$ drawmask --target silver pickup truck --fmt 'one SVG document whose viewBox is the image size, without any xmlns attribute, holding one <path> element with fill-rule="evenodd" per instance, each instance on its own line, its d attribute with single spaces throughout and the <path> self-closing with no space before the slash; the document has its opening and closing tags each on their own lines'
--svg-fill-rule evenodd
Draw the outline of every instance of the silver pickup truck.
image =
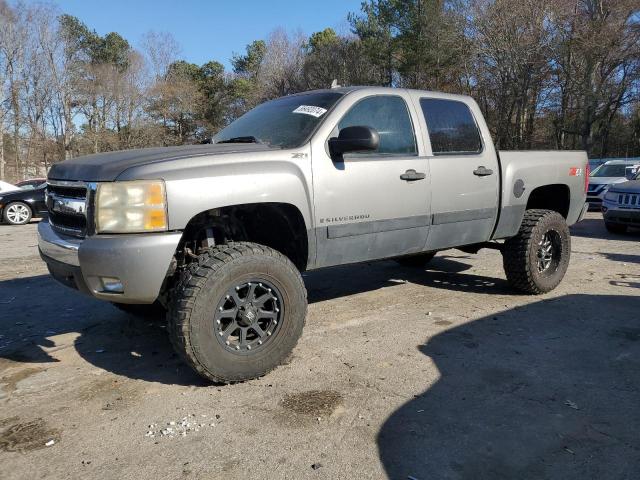
<svg viewBox="0 0 640 480">
<path fill-rule="evenodd" d="M 579 221 L 586 211 L 587 159 L 585 152 L 496 152 L 478 105 L 469 97 L 403 89 L 360 87 L 312 91 L 280 98 L 260 105 L 223 129 L 206 145 L 124 151 L 87 156 L 53 165 L 48 180 L 49 221 L 39 224 L 39 249 L 53 276 L 62 283 L 126 309 L 166 308 L 172 342 L 183 358 L 204 377 L 219 382 L 235 382 L 262 376 L 282 362 L 291 353 L 302 331 L 308 306 L 301 271 L 391 257 L 408 266 L 424 267 L 437 251 L 457 247 L 468 253 L 491 247 L 502 252 L 507 281 L 517 290 L 535 295 L 556 288 L 566 272 L 570 256 L 569 225 Z"/>
</svg>

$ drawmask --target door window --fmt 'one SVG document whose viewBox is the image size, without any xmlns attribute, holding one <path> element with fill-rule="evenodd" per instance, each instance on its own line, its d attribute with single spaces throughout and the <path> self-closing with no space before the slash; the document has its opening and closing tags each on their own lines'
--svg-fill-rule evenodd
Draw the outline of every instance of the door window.
<svg viewBox="0 0 640 480">
<path fill-rule="evenodd" d="M 480 153 L 482 149 L 481 137 L 476 123 L 467 105 L 463 102 L 450 100 L 421 98 L 420 103 L 429 133 L 433 154 L 435 155 Z"/>
<path fill-rule="evenodd" d="M 338 126 L 339 130 L 351 126 L 367 126 L 373 128 L 378 132 L 380 140 L 379 147 L 375 152 L 365 153 L 361 155 L 391 154 L 416 155 L 417 153 L 414 131 L 406 103 L 401 97 L 385 95 L 368 97 L 356 103 L 342 119 Z"/>
</svg>

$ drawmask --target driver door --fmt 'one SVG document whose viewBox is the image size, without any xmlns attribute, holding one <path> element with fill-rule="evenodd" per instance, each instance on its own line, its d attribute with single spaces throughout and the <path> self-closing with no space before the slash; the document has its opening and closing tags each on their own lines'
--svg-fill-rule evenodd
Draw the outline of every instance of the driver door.
<svg viewBox="0 0 640 480">
<path fill-rule="evenodd" d="M 419 252 L 424 249 L 430 222 L 430 184 L 427 158 L 419 152 L 418 140 L 413 126 L 418 124 L 410 107 L 410 99 L 403 96 L 386 94 L 353 99 L 346 113 L 341 114 L 323 143 L 315 143 L 312 152 L 312 159 L 317 248 L 316 267 L 371 260 Z M 376 129 L 380 138 L 379 148 L 374 152 L 346 153 L 339 159 L 331 159 L 327 145 L 328 139 L 337 135 L 341 129 L 350 126 L 366 126 Z M 417 180 L 406 173 L 413 170 L 423 176 Z"/>
</svg>

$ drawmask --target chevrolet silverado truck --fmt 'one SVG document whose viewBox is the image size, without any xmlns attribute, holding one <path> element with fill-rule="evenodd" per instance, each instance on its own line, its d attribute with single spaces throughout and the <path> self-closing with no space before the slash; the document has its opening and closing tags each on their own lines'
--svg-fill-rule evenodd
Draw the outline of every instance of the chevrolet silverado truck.
<svg viewBox="0 0 640 480">
<path fill-rule="evenodd" d="M 394 88 L 356 87 L 312 91 L 284 97 L 259 105 L 220 131 L 205 145 L 157 148 L 96 154 L 55 164 L 49 172 L 47 199 L 49 220 L 39 224 L 39 250 L 53 277 L 64 284 L 128 310 L 166 309 L 171 340 L 180 356 L 204 377 L 217 382 L 236 382 L 262 376 L 284 361 L 296 344 L 306 321 L 307 299 L 301 272 L 343 264 L 393 258 L 406 266 L 423 267 L 440 250 L 456 248 L 472 253 L 486 247 L 501 251 L 507 280 L 515 289 L 535 295 L 557 287 L 568 268 L 571 246 L 568 226 L 584 217 L 589 164 L 585 152 L 567 151 L 497 152 L 478 105 L 470 97 Z"/>
</svg>

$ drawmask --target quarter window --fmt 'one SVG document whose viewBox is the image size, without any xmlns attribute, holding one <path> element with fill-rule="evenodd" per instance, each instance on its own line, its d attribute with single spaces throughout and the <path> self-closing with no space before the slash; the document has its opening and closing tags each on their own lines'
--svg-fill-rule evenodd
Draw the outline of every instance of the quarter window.
<svg viewBox="0 0 640 480">
<path fill-rule="evenodd" d="M 417 151 L 413 127 L 405 101 L 399 96 L 376 96 L 365 98 L 352 107 L 347 114 L 343 117 L 338 126 L 339 130 L 351 126 L 367 126 L 373 128 L 378 132 L 380 140 L 378 151 L 368 153 L 369 155 L 384 154 L 393 154 L 416 155 Z"/>
<path fill-rule="evenodd" d="M 482 145 L 479 131 L 475 121 L 467 105 L 463 102 L 447 100 L 421 98 L 420 103 L 429 133 L 433 154 L 437 155 L 463 153 L 478 153 L 482 151 Z"/>
</svg>

